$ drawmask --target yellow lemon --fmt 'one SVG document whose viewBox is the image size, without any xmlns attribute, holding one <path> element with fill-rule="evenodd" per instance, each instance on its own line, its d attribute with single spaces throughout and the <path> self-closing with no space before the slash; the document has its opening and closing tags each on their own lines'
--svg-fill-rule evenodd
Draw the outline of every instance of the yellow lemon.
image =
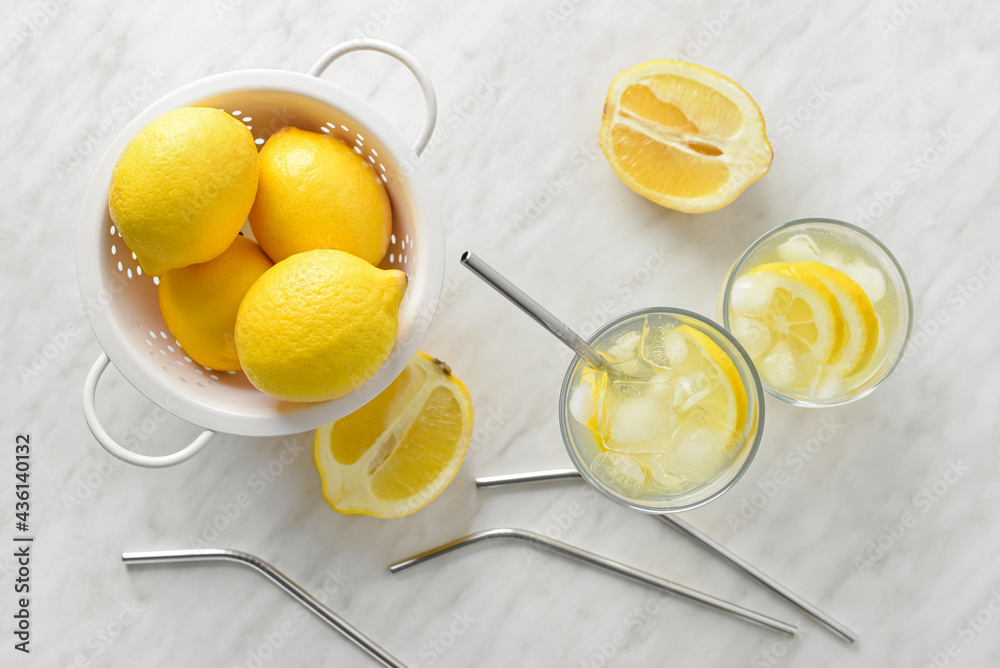
<svg viewBox="0 0 1000 668">
<path fill-rule="evenodd" d="M 259 278 L 246 294 L 238 312 L 235 331 L 236 346 L 242 369 L 255 387 L 276 398 L 289 401 L 317 402 L 340 397 L 355 389 L 375 374 L 388 357 L 394 344 L 398 327 L 398 312 L 407 284 L 406 274 L 396 270 L 381 270 L 355 256 L 341 251 L 321 249 L 297 254 L 276 264 Z"/>
<path fill-rule="evenodd" d="M 271 259 L 278 262 L 296 253 L 322 248 L 341 250 L 357 256 L 374 265 L 380 262 L 388 247 L 392 223 L 390 203 L 382 184 L 371 165 L 346 144 L 334 138 L 292 127 L 286 127 L 270 137 L 260 151 L 261 170 L 256 199 L 249 216 L 254 236 Z"/>
<path fill-rule="evenodd" d="M 168 270 L 211 260 L 228 248 L 246 219 L 254 200 L 258 179 L 258 155 L 252 134 L 243 123 L 217 108 L 186 107 L 163 114 L 142 128 L 127 144 L 114 167 L 109 194 L 109 211 L 124 240 L 146 273 L 157 276 Z"/>
<path fill-rule="evenodd" d="M 445 363 L 419 352 L 411 360 L 397 379 L 376 398 L 352 414 L 317 430 L 315 436 L 315 459 L 323 484 L 324 497 L 333 508 L 342 513 L 355 513 L 387 518 L 399 517 L 415 512 L 435 499 L 455 476 L 467 452 L 473 429 L 473 409 L 469 391 Z"/>
<path fill-rule="evenodd" d="M 246 293 L 256 280 L 273 264 L 254 241 L 238 235 L 228 249 L 210 261 L 167 271 L 160 278 L 158 293 L 160 309 L 165 322 L 185 351 L 193 360 L 212 369 L 227 371 L 241 369 L 235 345 L 234 333 L 238 310 Z"/>
<path fill-rule="evenodd" d="M 690 213 L 713 211 L 733 201 L 749 185 L 767 173 L 774 153 L 766 137 L 764 119 L 758 106 L 744 89 L 722 74 L 694 64 L 667 60 L 653 60 L 621 72 L 612 82 L 605 102 L 599 142 L 613 170 L 630 189 L 662 206 Z"/>
</svg>

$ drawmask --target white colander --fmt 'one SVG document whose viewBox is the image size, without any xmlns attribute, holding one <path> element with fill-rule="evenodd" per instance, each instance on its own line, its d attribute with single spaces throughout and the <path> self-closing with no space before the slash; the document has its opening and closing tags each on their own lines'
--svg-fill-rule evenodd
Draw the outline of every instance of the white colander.
<svg viewBox="0 0 1000 668">
<path fill-rule="evenodd" d="M 195 81 L 165 96 L 141 113 L 117 137 L 99 163 L 85 197 L 78 233 L 78 280 L 90 323 L 103 351 L 91 370 L 84 385 L 84 411 L 88 425 L 101 446 L 128 463 L 149 467 L 165 467 L 185 461 L 201 450 L 216 432 L 250 436 L 276 436 L 306 431 L 343 417 L 370 401 L 396 378 L 421 343 L 437 305 L 443 277 L 444 249 L 440 212 L 418 158 L 431 137 L 437 117 L 436 99 L 429 78 L 409 54 L 393 45 L 373 40 L 356 40 L 331 49 L 307 74 L 277 70 L 249 70 L 226 73 Z M 256 390 L 241 372 L 218 372 L 193 362 L 167 328 L 158 309 L 156 279 L 143 273 L 109 217 L 108 194 L 112 170 L 124 146 L 139 129 L 166 111 L 193 105 L 219 107 L 247 124 L 259 145 L 274 132 L 287 125 L 338 137 L 369 161 L 383 181 L 391 201 L 393 220 L 391 244 L 381 266 L 403 270 L 410 281 L 400 311 L 398 336 L 389 359 L 369 381 L 345 397 L 318 403 L 281 402 Z M 355 50 L 376 50 L 398 59 L 414 74 L 424 92 L 426 117 L 424 126 L 412 149 L 387 120 L 365 102 L 319 77 L 335 59 Z M 166 456 L 144 456 L 125 449 L 108 435 L 95 410 L 96 383 L 110 361 L 139 392 L 167 411 L 206 430 L 182 450 Z"/>
</svg>

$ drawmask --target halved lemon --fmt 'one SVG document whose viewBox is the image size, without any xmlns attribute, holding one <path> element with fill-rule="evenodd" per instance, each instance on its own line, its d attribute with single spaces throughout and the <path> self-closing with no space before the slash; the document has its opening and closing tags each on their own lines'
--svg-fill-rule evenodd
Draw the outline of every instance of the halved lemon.
<svg viewBox="0 0 1000 668">
<path fill-rule="evenodd" d="M 694 64 L 668 60 L 652 60 L 621 72 L 612 82 L 605 102 L 600 137 L 600 144 L 615 173 L 630 189 L 662 206 L 689 213 L 714 211 L 730 203 L 752 183 L 767 173 L 774 154 L 766 136 L 764 118 L 758 106 L 746 91 L 732 80 L 717 72 Z"/>
<path fill-rule="evenodd" d="M 324 498 L 336 511 L 392 518 L 408 515 L 424 507 L 440 494 L 455 476 L 466 454 L 473 430 L 473 408 L 468 390 L 445 363 L 418 351 L 395 381 L 373 400 L 350 415 L 315 431 L 315 459 L 322 480 Z"/>
</svg>

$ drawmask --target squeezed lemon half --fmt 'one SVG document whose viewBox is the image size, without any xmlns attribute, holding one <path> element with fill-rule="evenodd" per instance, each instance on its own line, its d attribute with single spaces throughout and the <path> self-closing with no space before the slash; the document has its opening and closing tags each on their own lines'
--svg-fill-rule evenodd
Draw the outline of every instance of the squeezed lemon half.
<svg viewBox="0 0 1000 668">
<path fill-rule="evenodd" d="M 400 517 L 417 511 L 438 496 L 455 476 L 467 452 L 473 428 L 473 407 L 468 390 L 445 363 L 418 351 L 395 381 L 373 400 L 350 415 L 315 431 L 315 459 L 323 484 L 323 494 L 328 503 L 338 512 L 364 514 L 384 518 Z"/>
</svg>

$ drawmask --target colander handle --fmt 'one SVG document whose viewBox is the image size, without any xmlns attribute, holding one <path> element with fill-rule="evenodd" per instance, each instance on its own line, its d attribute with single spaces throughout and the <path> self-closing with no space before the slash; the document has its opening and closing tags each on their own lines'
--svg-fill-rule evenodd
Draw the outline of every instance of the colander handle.
<svg viewBox="0 0 1000 668">
<path fill-rule="evenodd" d="M 424 126 L 414 143 L 413 150 L 417 156 L 421 155 L 431 139 L 437 120 L 437 100 L 431 80 L 423 69 L 410 54 L 397 46 L 380 40 L 360 39 L 343 43 L 333 48 L 322 56 L 310 70 L 308 74 L 318 77 L 337 59 L 351 52 L 362 50 L 377 51 L 393 57 L 407 67 L 416 78 L 423 92 L 425 103 L 425 117 Z"/>
<path fill-rule="evenodd" d="M 159 456 L 142 455 L 129 451 L 115 441 L 107 432 L 101 423 L 96 412 L 96 391 L 98 380 L 110 363 L 107 353 L 101 353 L 88 375 L 84 385 L 83 400 L 85 418 L 89 428 L 102 447 L 114 456 L 130 464 L 148 468 L 162 468 L 176 465 L 188 460 L 200 451 L 215 434 L 212 430 L 205 430 L 192 442 L 180 451 L 169 455 Z"/>
</svg>

